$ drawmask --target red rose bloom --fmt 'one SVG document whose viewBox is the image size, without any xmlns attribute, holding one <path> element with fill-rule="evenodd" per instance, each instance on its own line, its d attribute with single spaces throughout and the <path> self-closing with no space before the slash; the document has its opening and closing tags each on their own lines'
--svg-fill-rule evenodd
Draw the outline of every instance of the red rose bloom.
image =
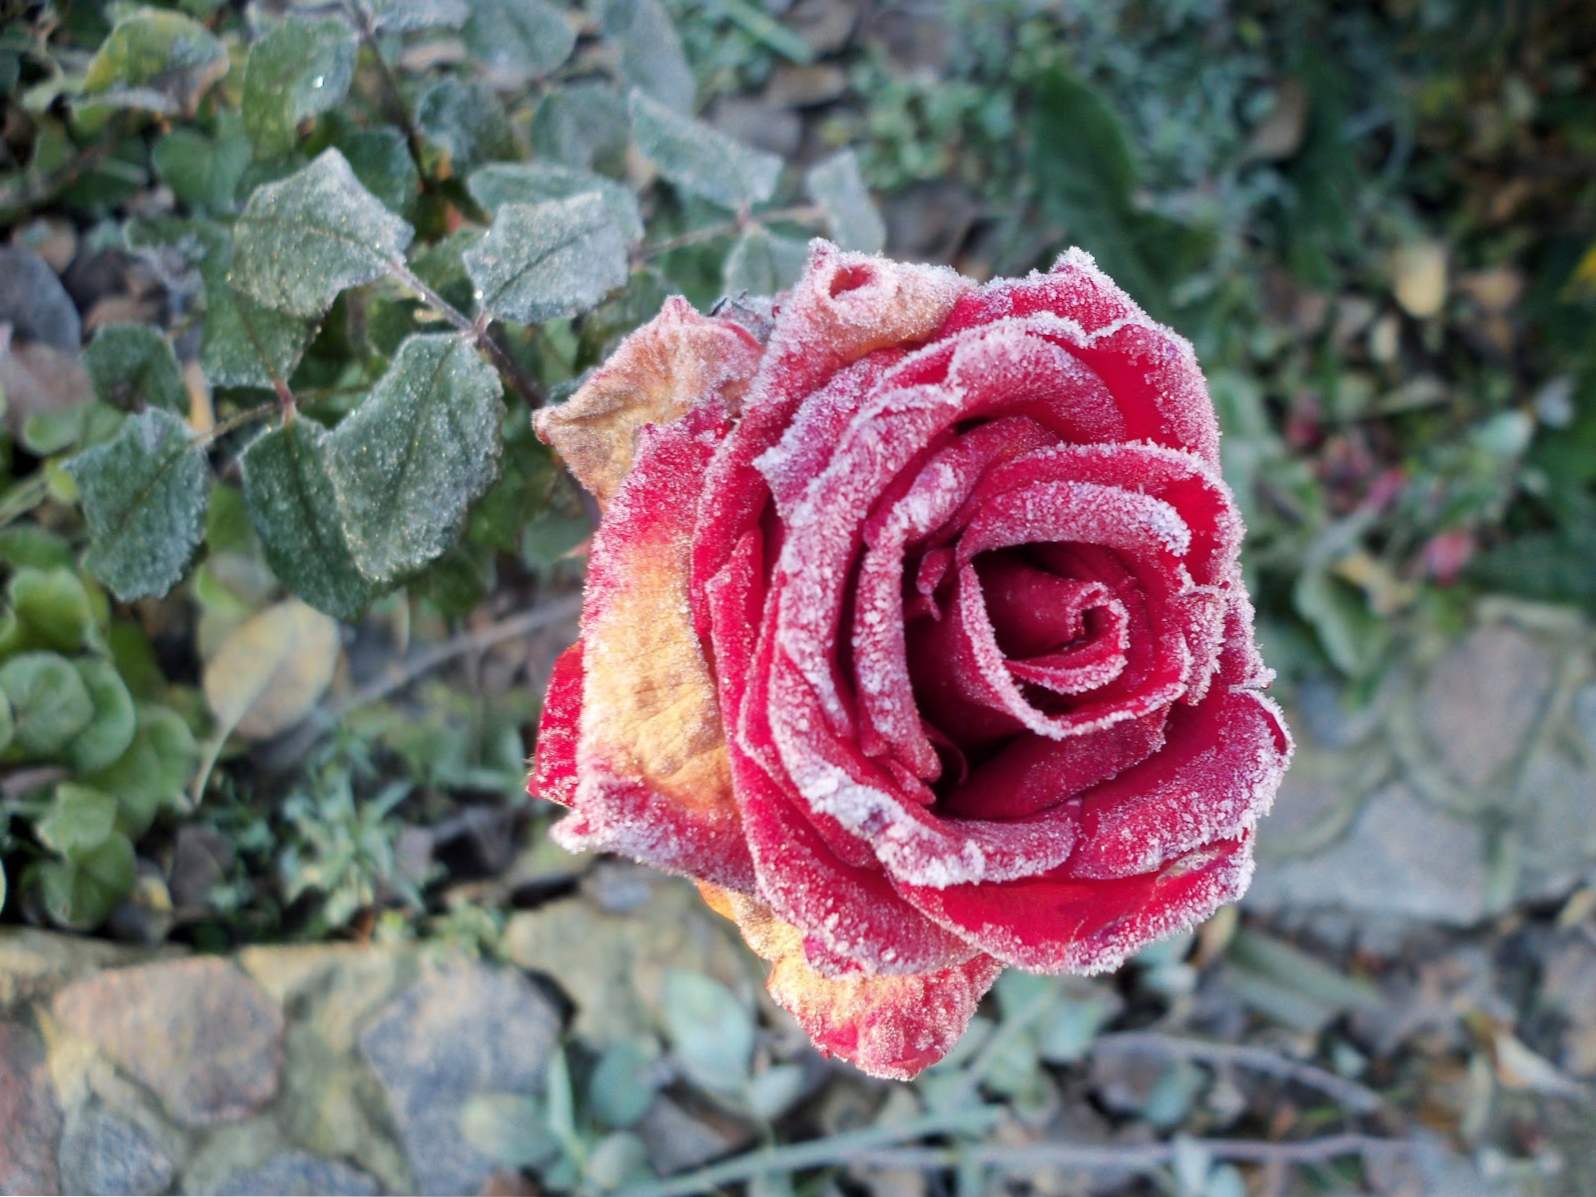
<svg viewBox="0 0 1596 1197">
<path fill-rule="evenodd" d="M 1237 564 L 1242 525 L 1218 470 L 1218 426 L 1190 344 L 1149 319 L 1082 251 L 1068 252 L 1049 273 L 977 286 L 950 271 L 849 254 L 817 240 L 802 279 L 767 311 L 737 319 L 701 316 L 679 298 L 628 339 L 567 404 L 539 413 L 538 427 L 604 509 L 587 576 L 581 639 L 555 665 L 530 789 L 570 808 L 554 835 L 571 849 L 608 850 L 690 877 L 771 964 L 770 991 L 821 1047 L 876 1075 L 909 1078 L 949 1050 L 1002 966 L 1080 973 L 1111 969 L 1152 939 L 1192 925 L 1246 888 L 1253 826 L 1275 793 L 1292 747 L 1252 641 L 1252 612 Z"/>
</svg>

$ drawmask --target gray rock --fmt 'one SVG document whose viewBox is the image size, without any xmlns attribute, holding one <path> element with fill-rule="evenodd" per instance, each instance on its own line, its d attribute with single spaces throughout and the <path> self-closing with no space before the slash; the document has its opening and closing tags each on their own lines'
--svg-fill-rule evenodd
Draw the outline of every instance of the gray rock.
<svg viewBox="0 0 1596 1197">
<path fill-rule="evenodd" d="M 514 972 L 473 962 L 436 970 L 393 999 L 359 1038 L 360 1052 L 381 1082 L 411 1167 L 415 1191 L 426 1194 L 475 1193 L 494 1170 L 495 1162 L 468 1143 L 460 1132 L 459 1117 L 471 1096 L 488 1092 L 529 1093 L 539 1088 L 559 1027 L 554 1007 L 526 978 Z"/>
<path fill-rule="evenodd" d="M 144 1128 L 94 1103 L 74 1111 L 68 1118 L 59 1153 L 61 1176 L 66 1191 L 98 1195 L 155 1193 L 166 1190 L 175 1175 L 173 1162 Z"/>
<path fill-rule="evenodd" d="M 46 1068 L 42 1043 L 32 1027 L 16 1021 L 0 1021 L 0 1193 L 56 1193 L 61 1189 L 54 1148 L 61 1128 L 61 1117 Z"/>
<path fill-rule="evenodd" d="M 77 352 L 81 341 L 81 322 L 78 311 L 56 274 L 41 257 L 29 250 L 12 246 L 0 246 L 0 324 L 10 324 L 17 339 L 44 343 L 67 352 Z"/>
<path fill-rule="evenodd" d="M 262 989 L 231 963 L 211 956 L 106 971 L 72 983 L 54 996 L 53 1016 L 66 1030 L 91 1043 L 158 1095 L 174 1118 L 187 1125 L 202 1126 L 241 1118 L 271 1100 L 277 1091 L 282 1057 L 283 1015 Z"/>
<path fill-rule="evenodd" d="M 1257 909 L 1329 907 L 1467 926 L 1487 915 L 1487 872 L 1482 835 L 1475 825 L 1417 799 L 1405 785 L 1395 781 L 1371 795 L 1347 835 L 1319 854 L 1260 869 L 1245 902 Z"/>
<path fill-rule="evenodd" d="M 1515 759 L 1543 708 L 1554 679 L 1555 664 L 1540 644 L 1527 634 L 1505 623 L 1479 626 L 1434 666 L 1417 699 L 1417 710 L 1422 728 L 1448 773 L 1471 788 L 1484 789 L 1501 783 L 1503 770 Z"/>
<path fill-rule="evenodd" d="M 230 1176 L 219 1185 L 218 1192 L 223 1194 L 256 1195 L 263 1197 L 292 1197 L 296 1195 L 326 1195 L 330 1197 L 367 1197 L 380 1191 L 377 1182 L 365 1172 L 338 1161 L 325 1160 L 302 1152 L 286 1152 L 275 1156 L 256 1167 Z"/>
</svg>

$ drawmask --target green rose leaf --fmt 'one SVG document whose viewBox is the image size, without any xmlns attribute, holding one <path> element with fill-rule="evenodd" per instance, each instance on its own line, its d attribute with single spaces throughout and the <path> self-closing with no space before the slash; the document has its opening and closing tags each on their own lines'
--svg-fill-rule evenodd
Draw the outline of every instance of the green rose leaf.
<svg viewBox="0 0 1596 1197">
<path fill-rule="evenodd" d="M 51 569 L 21 568 L 13 575 L 8 586 L 8 597 L 28 641 L 61 652 L 76 652 L 94 638 L 94 616 L 87 591 L 78 576 L 70 568 L 56 567 Z"/>
<path fill-rule="evenodd" d="M 390 125 L 351 133 L 338 139 L 337 146 L 344 154 L 358 180 L 392 212 L 402 213 L 419 192 L 420 177 L 406 139 L 399 130 Z"/>
<path fill-rule="evenodd" d="M 218 115 L 216 135 L 210 137 L 188 127 L 173 128 L 154 146 L 151 156 L 155 171 L 177 197 L 192 207 L 218 213 L 227 213 L 235 210 L 238 185 L 251 159 L 250 143 L 243 132 L 241 119 L 232 111 Z"/>
<path fill-rule="evenodd" d="M 790 286 L 801 274 L 808 255 L 807 242 L 774 234 L 762 226 L 755 224 L 744 230 L 728 255 L 724 267 L 724 288 L 728 295 L 745 291 L 757 295 L 772 295 Z"/>
<path fill-rule="evenodd" d="M 54 653 L 30 652 L 12 657 L 0 666 L 0 689 L 9 701 L 14 721 L 13 739 L 17 747 L 30 757 L 48 757 L 57 754 L 88 726 L 94 715 L 94 703 L 80 675 L 70 661 Z"/>
<path fill-rule="evenodd" d="M 465 1141 L 501 1166 L 513 1168 L 530 1168 L 549 1161 L 560 1153 L 560 1141 L 548 1126 L 541 1103 L 534 1098 L 513 1093 L 483 1093 L 472 1096 L 461 1109 L 459 1119 L 460 1132 Z"/>
<path fill-rule="evenodd" d="M 542 0 L 476 0 L 464 28 L 464 40 L 474 62 L 479 63 L 509 84 L 521 84 L 546 75 L 564 62 L 575 46 L 575 31 L 567 17 L 559 8 Z"/>
<path fill-rule="evenodd" d="M 149 324 L 107 324 L 98 330 L 84 354 L 85 363 L 99 401 L 121 408 L 148 407 L 162 408 L 181 414 L 187 412 L 187 397 L 177 360 L 169 342 L 157 329 Z"/>
<path fill-rule="evenodd" d="M 273 571 L 294 593 L 314 607 L 343 620 L 355 620 L 381 590 L 360 574 L 345 538 L 327 462 L 330 434 L 315 421 L 300 417 L 255 439 L 242 457 L 244 497 L 248 513 Z"/>
<path fill-rule="evenodd" d="M 416 109 L 416 124 L 443 160 L 436 167 L 440 176 L 463 175 L 482 162 L 516 156 L 517 148 L 511 127 L 500 103 L 489 89 L 447 77 L 435 83 L 422 94 Z"/>
<path fill-rule="evenodd" d="M 146 221 L 130 222 L 127 234 L 128 247 L 138 253 L 174 250 L 199 269 L 204 287 L 204 316 L 200 363 L 211 385 L 219 387 L 272 387 L 275 378 L 286 379 L 297 365 L 313 331 L 303 321 L 263 305 L 234 287 L 230 280 L 234 241 L 224 226 L 208 221 Z"/>
<path fill-rule="evenodd" d="M 730 209 L 745 208 L 771 199 L 783 165 L 779 157 L 753 149 L 701 122 L 679 114 L 642 92 L 634 89 L 629 99 L 629 110 L 638 147 L 658 167 L 663 176 L 683 191 Z"/>
<path fill-rule="evenodd" d="M 832 240 L 845 249 L 874 254 L 881 252 L 885 244 L 885 225 L 864 181 L 856 154 L 850 148 L 817 164 L 808 171 L 805 182 L 808 193 L 822 208 Z"/>
<path fill-rule="evenodd" d="M 353 31 L 344 22 L 331 18 L 313 20 L 290 18 L 273 28 L 252 46 L 245 69 L 241 106 L 244 126 L 259 158 L 287 154 L 297 145 L 299 122 L 337 106 L 347 93 L 355 71 L 356 41 Z"/>
<path fill-rule="evenodd" d="M 603 36 L 617 48 L 621 73 L 626 80 L 664 106 L 679 113 L 690 113 L 694 105 L 696 82 L 671 19 L 658 0 L 605 0 L 600 17 Z"/>
<path fill-rule="evenodd" d="M 320 316 L 343 289 L 374 281 L 401 259 L 414 231 L 360 184 L 341 152 L 328 148 L 309 165 L 279 181 L 257 187 L 237 221 L 234 235 L 233 282 L 252 298 L 269 307 L 304 317 Z"/>
<path fill-rule="evenodd" d="M 501 409 L 499 379 L 461 336 L 419 333 L 407 339 L 369 396 L 330 436 L 327 462 L 352 558 L 366 579 L 381 585 L 396 581 L 440 556 L 459 536 L 470 504 L 493 483 L 499 457 Z"/>
<path fill-rule="evenodd" d="M 55 923 L 77 930 L 89 930 L 101 923 L 132 888 L 135 874 L 135 857 L 132 844 L 124 834 L 114 832 L 95 847 L 76 852 L 64 859 L 45 862 L 37 873 L 41 896 L 47 912 Z"/>
<path fill-rule="evenodd" d="M 574 315 L 594 307 L 608 292 L 626 282 L 628 270 L 626 241 L 601 193 L 590 192 L 570 198 L 537 204 L 508 204 L 500 208 L 488 234 L 462 257 L 487 311 L 498 317 L 522 323 L 537 323 Z"/>
<path fill-rule="evenodd" d="M 506 163 L 490 163 L 474 171 L 467 180 L 468 190 L 477 203 L 494 215 L 507 203 L 534 204 L 571 198 L 589 192 L 599 193 L 628 244 L 635 244 L 643 239 L 644 227 L 636 197 L 629 188 L 594 172 L 553 163 Z"/>
<path fill-rule="evenodd" d="M 222 43 L 202 25 L 177 13 L 153 9 L 137 9 L 117 22 L 88 65 L 83 79 L 84 93 L 102 103 L 169 114 L 193 111 L 203 91 L 228 70 L 228 56 Z"/>
<path fill-rule="evenodd" d="M 467 0 L 360 0 L 359 9 L 374 31 L 400 33 L 440 27 L 457 28 L 465 23 L 471 12 L 471 7 Z"/>
<path fill-rule="evenodd" d="M 64 855 L 85 851 L 103 843 L 115 830 L 117 803 L 114 797 L 99 790 L 66 781 L 55 787 L 49 809 L 37 826 L 39 837 L 51 849 Z"/>
<path fill-rule="evenodd" d="M 122 601 L 164 595 L 179 579 L 201 535 L 207 492 L 207 461 L 183 421 L 166 411 L 149 409 L 127 419 L 115 439 L 76 455 L 65 467 L 79 489 L 91 541 L 84 565 Z"/>
<path fill-rule="evenodd" d="M 552 92 L 539 103 L 532 123 L 531 136 L 534 153 L 540 158 L 587 170 L 597 164 L 619 173 L 630 140 L 629 121 L 624 100 L 614 88 L 602 82 L 587 81 L 575 83 Z"/>
<path fill-rule="evenodd" d="M 94 711 L 90 724 L 70 742 L 66 751 L 67 758 L 78 773 L 90 773 L 107 767 L 116 761 L 129 746 L 134 736 L 136 721 L 132 697 L 113 665 L 104 659 L 89 658 L 75 663 L 93 705 Z"/>
</svg>

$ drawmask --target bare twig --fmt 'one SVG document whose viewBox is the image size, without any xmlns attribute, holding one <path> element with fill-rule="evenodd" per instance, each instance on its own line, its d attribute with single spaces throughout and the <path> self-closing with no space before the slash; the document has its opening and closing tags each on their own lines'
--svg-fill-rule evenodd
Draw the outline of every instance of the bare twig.
<svg viewBox="0 0 1596 1197">
<path fill-rule="evenodd" d="M 799 1144 L 753 1151 L 722 1162 L 664 1180 L 621 1189 L 622 1197 L 682 1197 L 710 1192 L 716 1188 L 768 1174 L 782 1174 L 859 1159 L 890 1145 L 934 1135 L 957 1132 L 979 1133 L 990 1127 L 1000 1115 L 996 1107 L 976 1107 L 927 1115 L 898 1125 L 880 1126 Z"/>
<path fill-rule="evenodd" d="M 1117 1145 L 1050 1142 L 1024 1146 L 986 1144 L 932 1148 L 888 1148 L 860 1153 L 850 1158 L 854 1164 L 885 1169 L 940 1169 L 972 1164 L 1008 1172 L 1023 1172 L 1051 1166 L 1094 1171 L 1129 1171 L 1147 1174 L 1173 1165 L 1178 1148 L 1175 1142 Z M 1281 1165 L 1316 1164 L 1347 1156 L 1369 1157 L 1408 1153 L 1412 1145 L 1406 1140 L 1349 1133 L 1295 1141 L 1276 1141 L 1210 1138 L 1185 1140 L 1214 1160 Z"/>
<path fill-rule="evenodd" d="M 1383 1107 L 1383 1098 L 1371 1089 L 1314 1065 L 1294 1060 L 1262 1047 L 1204 1041 L 1149 1031 L 1104 1032 L 1093 1044 L 1093 1054 L 1104 1052 L 1172 1056 L 1215 1064 L 1228 1065 L 1271 1076 L 1317 1090 L 1356 1112 L 1371 1113 Z"/>
</svg>

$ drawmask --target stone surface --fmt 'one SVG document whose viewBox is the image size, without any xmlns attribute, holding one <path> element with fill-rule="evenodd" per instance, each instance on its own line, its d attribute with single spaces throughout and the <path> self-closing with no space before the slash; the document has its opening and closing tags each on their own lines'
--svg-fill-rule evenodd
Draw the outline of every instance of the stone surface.
<svg viewBox="0 0 1596 1197">
<path fill-rule="evenodd" d="M 106 971 L 72 983 L 56 995 L 52 1007 L 54 1017 L 67 1031 L 90 1042 L 157 1094 L 176 1120 L 199 1127 L 242 1117 L 269 1101 L 277 1091 L 282 1052 L 283 1016 L 278 1007 L 238 967 L 218 958 L 202 957 Z"/>
<path fill-rule="evenodd" d="M 1480 827 L 1422 801 L 1402 783 L 1392 783 L 1371 795 L 1347 835 L 1319 853 L 1259 869 L 1246 901 L 1255 908 L 1321 905 L 1394 914 L 1456 925 L 1470 925 L 1486 915 L 1486 867 Z"/>
<path fill-rule="evenodd" d="M 410 1164 L 414 1190 L 423 1194 L 475 1192 L 493 1171 L 494 1162 L 465 1141 L 458 1124 L 469 1097 L 481 1093 L 531 1093 L 538 1089 L 558 1032 L 559 1020 L 551 1003 L 526 978 L 506 969 L 471 962 L 439 967 L 390 1002 L 360 1037 L 358 1050 L 380 1080 Z"/>
<path fill-rule="evenodd" d="M 1498 782 L 1502 771 L 1510 765 L 1542 710 L 1554 678 L 1554 663 L 1544 648 L 1527 633 L 1509 624 L 1501 623 L 1477 627 L 1433 667 L 1418 697 L 1417 714 L 1425 732 L 1452 777 L 1477 790 Z"/>
<path fill-rule="evenodd" d="M 326 1160 L 301 1152 L 287 1152 L 274 1156 L 257 1167 L 234 1174 L 221 1182 L 216 1191 L 221 1194 L 245 1194 L 266 1197 L 289 1197 L 293 1195 L 327 1195 L 331 1197 L 362 1197 L 379 1192 L 377 1182 L 364 1172 L 337 1161 Z"/>
<path fill-rule="evenodd" d="M 506 926 L 503 944 L 507 957 L 521 967 L 549 975 L 571 999 L 575 1007 L 573 1031 L 601 1045 L 634 1037 L 657 1010 L 666 972 L 675 967 L 707 974 L 729 985 L 763 993 L 756 966 L 730 923 L 707 911 L 690 883 L 634 867 L 607 871 L 605 880 L 593 886 L 595 900 L 560 901 L 514 915 Z M 598 901 L 620 905 L 626 913 L 612 914 L 599 908 Z"/>
<path fill-rule="evenodd" d="M 54 1193 L 61 1190 L 54 1149 L 61 1129 L 61 1115 L 51 1089 L 41 1039 L 31 1026 L 12 1020 L 0 1020 L 0 1193 Z"/>
<path fill-rule="evenodd" d="M 152 1134 L 134 1121 L 92 1104 L 74 1111 L 63 1132 L 59 1151 L 60 1173 L 65 1191 L 101 1195 L 163 1192 L 174 1178 L 175 1165 Z"/>
</svg>

